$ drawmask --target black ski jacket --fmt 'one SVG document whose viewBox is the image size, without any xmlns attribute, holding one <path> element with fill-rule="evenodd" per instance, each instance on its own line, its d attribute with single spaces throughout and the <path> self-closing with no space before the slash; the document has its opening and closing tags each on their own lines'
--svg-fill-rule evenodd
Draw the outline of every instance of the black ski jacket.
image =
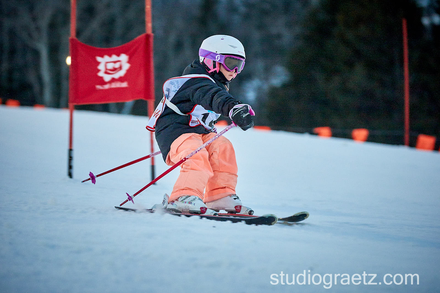
<svg viewBox="0 0 440 293">
<path fill-rule="evenodd" d="M 207 78 L 192 78 L 184 83 L 172 99 L 172 103 L 177 106 L 180 111 L 185 114 L 190 112 L 194 109 L 196 105 L 201 105 L 203 108 L 228 117 L 230 109 L 241 102 L 228 93 L 228 83 L 223 74 L 217 73 L 209 74 L 205 67 L 197 59 L 185 68 L 183 75 L 192 74 L 201 74 L 208 75 L 213 78 L 216 83 Z M 201 125 L 193 127 L 189 125 L 190 120 L 190 116 L 183 116 L 166 106 L 156 123 L 155 130 L 155 135 L 164 160 L 165 160 L 170 150 L 171 143 L 181 135 L 187 133 L 196 133 L 203 134 L 211 132 Z"/>
</svg>

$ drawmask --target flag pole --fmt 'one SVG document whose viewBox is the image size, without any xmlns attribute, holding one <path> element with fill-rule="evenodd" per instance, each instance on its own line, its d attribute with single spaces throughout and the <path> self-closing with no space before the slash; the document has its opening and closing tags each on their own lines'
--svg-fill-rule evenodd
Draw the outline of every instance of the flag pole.
<svg viewBox="0 0 440 293">
<path fill-rule="evenodd" d="M 73 117 L 74 105 L 70 103 L 70 99 L 71 91 L 69 88 L 69 138 L 68 161 L 68 176 L 69 178 L 73 178 Z M 76 35 L 76 0 L 71 0 L 71 6 L 70 33 L 70 37 L 75 39 Z M 72 56 L 72 52 L 70 52 L 70 56 Z M 70 74 L 68 78 L 72 78 Z M 69 49 L 70 51 L 70 46 Z"/>
<path fill-rule="evenodd" d="M 155 98 L 154 97 L 154 65 L 153 44 L 152 21 L 152 13 L 151 0 L 145 0 L 145 15 L 146 31 L 148 35 L 149 41 L 149 49 L 148 47 L 149 52 L 150 60 L 147 60 L 147 66 L 149 66 L 149 76 L 150 76 L 149 80 L 150 84 L 147 90 L 149 91 L 147 95 L 148 111 L 148 116 L 151 118 L 153 114 Z M 154 156 L 151 160 L 151 180 L 154 180 L 155 176 L 155 160 Z M 150 132 L 150 153 L 154 153 L 154 136 L 153 132 Z"/>
</svg>

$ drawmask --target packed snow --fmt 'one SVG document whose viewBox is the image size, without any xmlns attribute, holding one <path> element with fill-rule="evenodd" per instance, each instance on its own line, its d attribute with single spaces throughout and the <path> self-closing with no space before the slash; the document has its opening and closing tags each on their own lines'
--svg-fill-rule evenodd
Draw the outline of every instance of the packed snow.
<svg viewBox="0 0 440 293">
<path fill-rule="evenodd" d="M 253 129 L 246 131 L 234 128 L 225 134 L 235 146 L 239 169 L 237 193 L 245 204 L 260 214 L 272 213 L 282 217 L 304 210 L 311 212 L 308 220 L 295 225 L 258 226 L 178 217 L 170 215 L 123 212 L 113 207 L 126 199 L 126 192 L 133 194 L 151 181 L 150 161 L 145 161 L 98 178 L 96 185 L 81 182 L 91 171 L 97 174 L 150 153 L 149 132 L 145 129 L 147 117 L 78 111 L 74 115 L 74 179 L 67 178 L 68 132 L 69 115 L 67 110 L 0 107 L 0 292 L 211 292 L 440 292 L 440 152 L 419 151 L 411 148 L 334 138 L 324 139 L 311 135 L 274 131 L 264 132 Z M 136 207 L 148 207 L 161 202 L 163 195 L 170 192 L 179 170 L 174 171 L 134 198 Z M 156 159 L 156 176 L 168 169 L 158 155 Z"/>
</svg>

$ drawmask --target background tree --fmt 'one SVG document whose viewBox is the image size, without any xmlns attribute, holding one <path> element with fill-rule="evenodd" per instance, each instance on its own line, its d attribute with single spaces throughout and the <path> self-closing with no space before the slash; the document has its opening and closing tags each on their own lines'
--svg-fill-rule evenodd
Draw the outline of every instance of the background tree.
<svg viewBox="0 0 440 293">
<path fill-rule="evenodd" d="M 412 122 L 411 126 L 414 131 L 420 133 L 426 133 L 440 137 L 440 68 L 440 0 L 429 0 L 423 14 L 422 21 L 425 26 L 424 38 L 422 39 L 418 48 L 414 49 L 410 52 L 414 57 L 410 70 L 416 73 L 412 75 L 411 88 L 411 116 Z"/>
<path fill-rule="evenodd" d="M 361 127 L 401 134 L 403 126 L 403 89 L 401 16 L 407 16 L 410 32 L 411 118 L 413 131 L 434 135 L 439 133 L 439 51 L 439 0 L 427 0 L 422 15 L 414 0 L 367 1 L 331 0 L 152 0 L 156 99 L 161 99 L 163 82 L 170 77 L 181 74 L 186 65 L 198 58 L 197 51 L 203 39 L 213 34 L 230 34 L 240 39 L 246 47 L 247 62 L 244 70 L 232 84 L 231 93 L 244 102 L 252 103 L 257 112 L 256 123 L 289 130 L 302 130 L 317 126 L 328 125 L 334 128 L 349 129 Z M 64 63 L 69 51 L 69 13 L 70 5 L 68 0 L 0 0 L 0 96 L 2 100 L 17 99 L 24 105 L 43 104 L 50 107 L 68 107 L 68 66 Z M 113 47 L 126 43 L 145 32 L 144 0 L 77 0 L 77 36 L 80 41 L 96 47 Z M 147 115 L 147 104 L 144 100 L 129 103 L 77 106 L 83 109 Z"/>
<path fill-rule="evenodd" d="M 330 126 L 337 129 L 350 129 L 362 127 L 374 130 L 382 130 L 384 134 L 400 134 L 403 129 L 403 95 L 402 16 L 408 19 L 411 58 L 412 118 L 417 125 L 416 117 L 420 114 L 416 105 L 420 105 L 420 99 L 427 100 L 421 95 L 428 95 L 433 99 L 426 104 L 432 105 L 434 100 L 438 98 L 438 92 L 416 82 L 418 78 L 430 79 L 435 77 L 434 71 L 438 71 L 438 60 L 423 46 L 425 34 L 421 21 L 422 11 L 414 1 L 406 0 L 383 1 L 377 0 L 366 1 L 344 0 L 324 0 L 312 10 L 302 24 L 301 37 L 290 55 L 290 80 L 282 86 L 271 88 L 271 98 L 266 101 L 271 126 L 292 129 L 299 127 L 307 129 L 318 126 Z M 424 130 L 433 135 L 438 130 L 439 120 L 438 115 L 429 117 L 425 111 L 422 118 L 425 124 Z M 420 72 L 421 63 L 430 68 L 431 72 L 427 75 Z M 419 94 L 416 89 L 422 85 L 424 94 Z M 436 43 L 431 41 L 427 47 L 434 49 Z M 375 139 L 386 139 L 389 143 L 393 137 Z M 422 62 L 420 58 L 431 58 Z M 426 125 L 430 119 L 431 126 Z"/>
<path fill-rule="evenodd" d="M 56 106 L 56 102 L 53 96 L 54 81 L 52 75 L 50 60 L 50 35 L 55 14 L 63 9 L 59 2 L 54 0 L 31 1 L 33 2 L 17 0 L 13 2 L 2 2 L 2 11 L 6 12 L 1 16 L 5 18 L 6 30 L 18 36 L 22 44 L 32 49 L 38 58 L 33 58 L 32 53 L 28 52 L 23 52 L 24 54 L 28 69 L 26 70 L 25 79 L 32 87 L 36 103 L 46 105 L 51 107 Z M 11 35 L 5 31 L 5 36 L 9 42 Z M 39 60 L 36 67 L 33 59 Z M 3 52 L 4 55 L 7 56 L 7 52 Z M 5 56 L 5 61 L 9 58 Z"/>
</svg>

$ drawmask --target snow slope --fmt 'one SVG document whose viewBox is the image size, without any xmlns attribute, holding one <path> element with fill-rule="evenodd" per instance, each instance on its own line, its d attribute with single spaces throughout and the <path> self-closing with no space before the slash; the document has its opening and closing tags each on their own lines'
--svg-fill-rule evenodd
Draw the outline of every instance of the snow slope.
<svg viewBox="0 0 440 293">
<path fill-rule="evenodd" d="M 238 193 L 246 205 L 253 207 L 258 214 L 271 213 L 283 216 L 302 210 L 308 210 L 312 216 L 302 224 L 291 226 L 253 226 L 155 214 L 129 213 L 116 210 L 114 206 L 125 200 L 125 192 L 133 194 L 150 181 L 150 162 L 143 162 L 99 178 L 96 185 L 81 182 L 92 170 L 95 174 L 149 154 L 149 134 L 145 129 L 147 118 L 77 111 L 74 117 L 74 179 L 67 179 L 68 111 L 51 109 L 13 108 L 0 107 L 0 292 L 291 292 L 440 292 L 439 274 L 440 270 L 440 153 L 424 152 L 404 147 L 368 143 L 360 144 L 344 139 L 321 139 L 315 136 L 278 132 L 233 129 L 225 134 L 235 145 L 239 167 Z M 176 170 L 135 198 L 136 205 L 148 207 L 160 202 L 164 193 L 169 192 L 178 174 Z M 157 175 L 166 170 L 167 166 L 157 156 L 156 165 Z"/>
</svg>

